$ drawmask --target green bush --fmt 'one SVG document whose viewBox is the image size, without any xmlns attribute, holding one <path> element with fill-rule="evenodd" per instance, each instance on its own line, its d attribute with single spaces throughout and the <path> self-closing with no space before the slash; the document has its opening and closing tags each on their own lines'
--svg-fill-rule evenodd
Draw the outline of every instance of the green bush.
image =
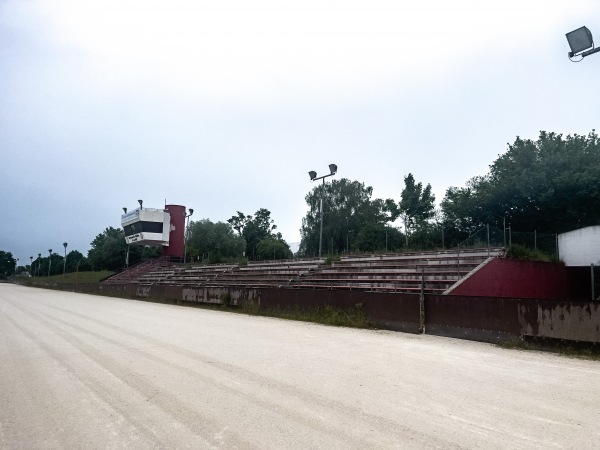
<svg viewBox="0 0 600 450">
<path fill-rule="evenodd" d="M 520 260 L 536 261 L 547 262 L 558 262 L 558 258 L 555 255 L 544 252 L 538 249 L 533 249 L 529 247 L 519 244 L 512 244 L 507 251 L 506 256 L 508 258 Z"/>
</svg>

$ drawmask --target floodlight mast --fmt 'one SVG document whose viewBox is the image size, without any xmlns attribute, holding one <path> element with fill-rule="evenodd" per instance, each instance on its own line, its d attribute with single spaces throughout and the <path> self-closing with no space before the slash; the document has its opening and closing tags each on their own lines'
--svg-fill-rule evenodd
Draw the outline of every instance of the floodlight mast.
<svg viewBox="0 0 600 450">
<path fill-rule="evenodd" d="M 323 219 L 323 195 L 325 180 L 325 178 L 335 175 L 337 171 L 337 164 L 329 164 L 330 174 L 325 175 L 317 178 L 317 173 L 314 171 L 309 171 L 309 175 L 312 181 L 323 180 L 321 191 L 320 200 L 320 225 L 319 248 L 319 258 L 322 254 L 322 241 Z"/>
<path fill-rule="evenodd" d="M 594 48 L 594 44 L 592 35 L 590 31 L 587 27 L 584 26 L 566 34 L 567 39 L 571 50 L 568 54 L 569 59 L 575 56 L 581 56 L 582 59 L 592 54 L 599 52 L 600 48 Z M 577 62 L 582 60 L 578 60 Z"/>
</svg>

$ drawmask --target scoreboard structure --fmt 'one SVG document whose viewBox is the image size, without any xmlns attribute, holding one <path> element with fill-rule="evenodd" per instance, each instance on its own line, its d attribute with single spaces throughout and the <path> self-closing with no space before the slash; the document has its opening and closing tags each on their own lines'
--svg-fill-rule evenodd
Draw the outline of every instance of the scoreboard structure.
<svg viewBox="0 0 600 450">
<path fill-rule="evenodd" d="M 166 205 L 164 209 L 143 208 L 141 207 L 126 213 L 121 216 L 121 225 L 124 229 L 126 243 L 132 245 L 155 246 L 161 246 L 163 256 L 168 256 L 180 258 L 184 257 L 184 237 L 186 210 L 185 206 L 177 205 Z"/>
</svg>

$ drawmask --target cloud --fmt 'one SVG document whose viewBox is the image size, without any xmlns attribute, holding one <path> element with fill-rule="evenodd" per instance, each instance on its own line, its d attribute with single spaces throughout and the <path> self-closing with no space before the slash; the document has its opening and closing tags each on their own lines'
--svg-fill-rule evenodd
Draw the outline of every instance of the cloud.
<svg viewBox="0 0 600 450">
<path fill-rule="evenodd" d="M 478 0 L 401 2 L 384 0 L 354 1 L 325 0 L 304 2 L 279 0 L 169 1 L 64 1 L 11 3 L 11 7 L 26 18 L 20 26 L 35 27 L 43 33 L 41 39 L 72 51 L 88 75 L 94 78 L 94 86 L 106 94 L 153 86 L 171 94 L 237 101 L 246 99 L 252 102 L 276 102 L 284 93 L 292 91 L 324 100 L 337 101 L 345 94 L 367 90 L 377 96 L 387 88 L 402 82 L 438 78 L 438 70 L 459 70 L 464 61 L 482 52 L 520 51 L 538 45 L 557 24 L 590 2 L 506 1 L 482 2 Z"/>
</svg>

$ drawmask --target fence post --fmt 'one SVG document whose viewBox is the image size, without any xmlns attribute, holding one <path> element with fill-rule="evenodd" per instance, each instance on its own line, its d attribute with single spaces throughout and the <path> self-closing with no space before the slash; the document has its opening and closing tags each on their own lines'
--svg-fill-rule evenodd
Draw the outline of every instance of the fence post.
<svg viewBox="0 0 600 450">
<path fill-rule="evenodd" d="M 424 277 L 425 269 L 423 266 L 421 269 L 422 273 L 421 282 L 421 288 L 419 302 L 419 307 L 420 321 L 419 332 L 424 335 L 425 331 L 425 313 L 424 290 Z"/>
<path fill-rule="evenodd" d="M 490 233 L 489 222 L 486 226 L 487 230 L 487 247 L 488 259 L 490 256 Z"/>
<path fill-rule="evenodd" d="M 460 280 L 461 276 L 460 275 L 460 243 L 457 248 L 457 281 Z"/>
<path fill-rule="evenodd" d="M 592 262 L 591 265 L 591 289 L 592 301 L 596 301 L 595 290 L 594 269 L 594 265 Z"/>
</svg>

